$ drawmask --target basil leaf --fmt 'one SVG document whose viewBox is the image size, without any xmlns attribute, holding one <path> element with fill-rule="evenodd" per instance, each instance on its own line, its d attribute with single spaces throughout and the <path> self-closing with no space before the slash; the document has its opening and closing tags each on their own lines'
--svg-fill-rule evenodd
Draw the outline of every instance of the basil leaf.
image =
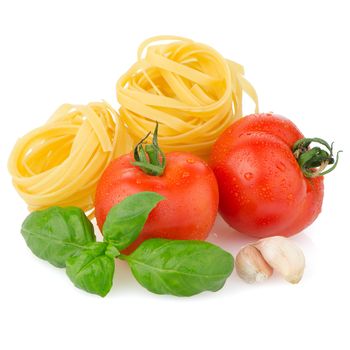
<svg viewBox="0 0 350 350">
<path fill-rule="evenodd" d="M 87 243 L 96 241 L 93 226 L 80 208 L 74 207 L 68 207 L 64 208 L 58 207 L 51 207 L 44 210 L 32 212 L 24 221 L 22 225 L 21 232 L 28 246 L 34 254 L 40 258 L 45 260 L 58 267 L 64 267 L 65 263 L 68 258 L 82 250 Z"/>
<path fill-rule="evenodd" d="M 91 243 L 85 248 L 88 248 L 77 255 L 69 258 L 66 263 L 66 273 L 75 286 L 88 292 L 99 295 L 103 297 L 107 295 L 111 288 L 113 283 L 113 278 L 115 267 L 114 257 L 105 255 L 105 253 L 108 248 L 108 243 L 104 242 L 94 242 L 96 243 Z"/>
<path fill-rule="evenodd" d="M 226 280 L 230 275 L 233 269 L 234 264 L 234 260 L 231 254 L 212 244 L 204 241 L 184 240 L 152 239 L 145 241 L 130 255 L 120 255 L 120 258 L 127 261 L 131 268 L 133 275 L 141 285 L 153 293 L 162 294 L 169 294 L 179 296 L 189 296 L 197 294 L 204 291 L 216 291 L 223 287 Z"/>
<path fill-rule="evenodd" d="M 163 200 L 164 197 L 154 192 L 141 192 L 130 196 L 129 196 L 119 203 L 114 206 L 109 212 L 103 226 L 103 230 L 104 240 L 112 243 L 120 250 L 127 248 L 138 236 L 142 229 L 147 219 L 149 214 L 159 201 Z"/>
</svg>

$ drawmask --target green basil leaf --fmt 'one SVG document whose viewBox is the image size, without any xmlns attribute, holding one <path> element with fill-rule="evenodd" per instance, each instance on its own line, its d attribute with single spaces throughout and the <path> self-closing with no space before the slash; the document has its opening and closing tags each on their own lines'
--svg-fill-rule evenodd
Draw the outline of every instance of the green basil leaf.
<svg viewBox="0 0 350 350">
<path fill-rule="evenodd" d="M 127 261 L 131 269 L 134 276 L 141 285 L 153 293 L 162 294 L 169 294 L 179 296 L 189 296 L 197 294 L 204 291 L 216 291 L 223 287 L 226 280 L 230 275 L 233 269 L 234 263 L 233 256 L 219 247 L 207 242 L 190 240 L 149 239 L 145 241 L 130 255 L 120 255 L 120 258 Z"/>
<path fill-rule="evenodd" d="M 113 244 L 118 250 L 122 250 L 126 248 L 137 238 L 143 227 L 147 219 L 149 214 L 159 201 L 163 200 L 164 197 L 154 192 L 141 192 L 130 196 L 129 196 L 119 203 L 114 206 L 109 212 L 103 226 L 103 230 L 104 240 Z"/>
<path fill-rule="evenodd" d="M 44 210 L 32 212 L 24 221 L 22 225 L 21 232 L 28 246 L 34 254 L 40 258 L 45 260 L 58 267 L 64 267 L 67 259 L 82 250 L 87 243 L 96 241 L 93 226 L 80 208 L 74 207 L 68 207 L 64 208 L 58 207 L 52 207 Z"/>
<path fill-rule="evenodd" d="M 75 286 L 88 292 L 99 295 L 103 297 L 107 295 L 111 288 L 113 283 L 113 278 L 115 267 L 115 263 L 113 257 L 105 255 L 105 253 L 108 248 L 108 243 L 104 242 L 95 242 L 88 245 L 85 250 L 80 252 L 77 256 L 70 257 L 66 263 L 66 273 Z"/>
</svg>

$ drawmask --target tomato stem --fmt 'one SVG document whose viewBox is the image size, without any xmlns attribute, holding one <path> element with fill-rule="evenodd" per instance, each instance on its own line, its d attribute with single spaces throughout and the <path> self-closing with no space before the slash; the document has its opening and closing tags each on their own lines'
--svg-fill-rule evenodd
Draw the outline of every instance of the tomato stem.
<svg viewBox="0 0 350 350">
<path fill-rule="evenodd" d="M 322 176 L 334 170 L 338 163 L 339 157 L 339 153 L 343 151 L 338 151 L 336 155 L 336 159 L 334 159 L 333 152 L 333 142 L 330 146 L 325 140 L 318 138 L 304 138 L 299 140 L 293 145 L 292 149 L 293 153 L 299 164 L 304 175 L 309 178 L 320 176 Z M 327 150 L 317 147 L 309 148 L 312 142 L 318 143 L 325 147 Z M 332 165 L 331 167 L 327 169 L 328 165 Z"/>
<path fill-rule="evenodd" d="M 152 143 L 144 145 L 144 143 L 149 136 L 150 132 L 137 144 L 134 150 L 134 160 L 135 160 L 132 164 L 139 167 L 144 173 L 154 176 L 161 176 L 165 170 L 166 160 L 165 155 L 158 145 L 158 122 L 156 122 L 156 126 L 153 135 Z"/>
</svg>

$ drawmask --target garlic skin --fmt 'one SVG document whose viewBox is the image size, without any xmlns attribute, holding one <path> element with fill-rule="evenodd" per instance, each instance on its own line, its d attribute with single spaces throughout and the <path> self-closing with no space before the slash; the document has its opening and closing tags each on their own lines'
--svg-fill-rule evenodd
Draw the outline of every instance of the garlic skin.
<svg viewBox="0 0 350 350">
<path fill-rule="evenodd" d="M 281 236 L 275 236 L 259 240 L 258 242 L 254 243 L 254 247 L 258 249 L 265 260 L 272 268 L 278 272 L 289 282 L 294 284 L 299 282 L 302 278 L 305 266 L 305 258 L 302 251 L 293 241 Z"/>
<path fill-rule="evenodd" d="M 249 283 L 259 282 L 265 280 L 271 276 L 273 272 L 273 270 L 264 259 L 262 255 L 257 248 L 252 245 L 246 245 L 241 249 L 236 257 L 236 270 L 239 276 L 245 281 Z"/>
<path fill-rule="evenodd" d="M 236 270 L 239 276 L 248 283 L 260 282 L 270 277 L 275 270 L 282 275 L 286 281 L 294 284 L 299 282 L 302 278 L 305 266 L 305 258 L 301 249 L 292 241 L 285 237 L 279 236 L 275 236 L 271 237 L 265 238 L 253 243 L 249 244 L 243 247 L 236 256 Z"/>
</svg>

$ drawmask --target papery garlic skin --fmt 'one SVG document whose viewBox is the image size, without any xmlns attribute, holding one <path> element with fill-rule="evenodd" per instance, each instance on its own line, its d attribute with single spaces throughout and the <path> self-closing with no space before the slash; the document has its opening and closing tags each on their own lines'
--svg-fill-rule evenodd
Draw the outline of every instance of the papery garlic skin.
<svg viewBox="0 0 350 350">
<path fill-rule="evenodd" d="M 259 250 L 252 245 L 248 245 L 241 248 L 241 249 L 236 257 L 236 270 L 238 274 L 242 279 L 248 283 L 259 282 L 265 280 L 271 276 L 273 272 L 272 268 L 268 264 L 264 259 Z"/>
<path fill-rule="evenodd" d="M 280 236 L 274 236 L 260 240 L 252 245 L 260 251 L 260 252 L 263 257 L 272 268 L 274 270 L 278 272 L 289 282 L 294 284 L 299 282 L 303 276 L 305 265 L 305 258 L 301 249 L 292 241 L 287 238 Z"/>
</svg>

